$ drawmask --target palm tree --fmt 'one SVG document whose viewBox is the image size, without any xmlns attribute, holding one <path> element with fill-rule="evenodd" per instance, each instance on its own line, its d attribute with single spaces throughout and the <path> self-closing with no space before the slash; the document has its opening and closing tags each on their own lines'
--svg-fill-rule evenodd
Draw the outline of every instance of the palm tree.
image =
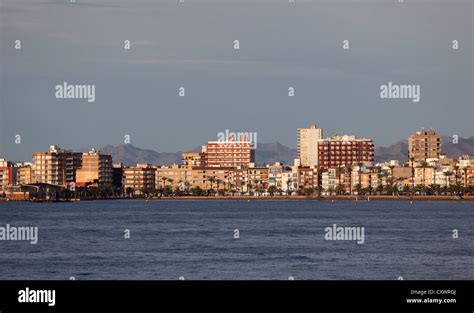
<svg viewBox="0 0 474 313">
<path fill-rule="evenodd" d="M 467 172 L 467 167 L 464 167 L 463 172 L 464 170 L 464 188 L 467 188 L 468 187 Z"/>
<path fill-rule="evenodd" d="M 243 195 L 244 190 L 244 186 L 246 185 L 245 181 L 241 181 L 240 184 L 240 191 Z"/>
<path fill-rule="evenodd" d="M 261 190 L 260 189 L 260 187 L 259 180 L 257 179 L 254 180 L 255 192 L 257 193 L 257 197 L 259 195 L 259 191 L 257 189 Z"/>
<path fill-rule="evenodd" d="M 349 178 L 349 194 L 352 195 L 352 169 L 351 165 L 346 165 L 345 170 Z"/>
<path fill-rule="evenodd" d="M 287 182 L 287 195 L 291 195 L 292 193 L 291 189 L 290 188 L 291 185 L 293 181 L 291 180 L 293 179 L 288 179 Z"/>
<path fill-rule="evenodd" d="M 456 186 L 458 183 L 459 171 L 459 167 L 457 164 L 453 166 L 454 170 L 455 178 L 455 182 Z"/>
<path fill-rule="evenodd" d="M 186 181 L 184 182 L 185 188 L 186 193 L 189 193 L 189 191 L 191 184 L 189 181 Z"/>
<path fill-rule="evenodd" d="M 393 184 L 393 169 L 396 167 L 393 165 L 391 165 L 389 166 L 390 170 L 390 183 Z"/>
<path fill-rule="evenodd" d="M 345 190 L 344 186 L 342 184 L 338 184 L 336 187 L 336 193 L 337 195 L 341 195 Z"/>
<path fill-rule="evenodd" d="M 427 164 L 426 160 L 422 160 L 421 162 L 420 160 L 420 166 L 422 169 L 423 170 L 422 175 L 422 184 L 424 188 L 425 186 L 425 169 L 430 167 L 428 163 Z"/>
<path fill-rule="evenodd" d="M 450 186 L 449 181 L 450 181 L 449 177 L 453 175 L 453 172 L 452 172 L 448 170 L 448 171 L 443 172 L 444 175 L 446 179 L 446 185 L 448 189 Z"/>
<path fill-rule="evenodd" d="M 412 182 L 411 186 L 414 187 L 414 179 L 415 175 L 414 164 L 414 157 L 410 157 L 409 160 L 410 160 L 411 172 L 411 178 Z"/>
<path fill-rule="evenodd" d="M 273 197 L 274 195 L 277 191 L 278 190 L 276 186 L 273 185 L 269 187 L 268 190 L 269 194 Z"/>
<path fill-rule="evenodd" d="M 213 189 L 213 183 L 217 182 L 216 181 L 215 177 L 211 176 L 212 177 L 208 177 L 207 179 L 210 183 L 210 187 L 212 187 L 209 189 Z"/>
<path fill-rule="evenodd" d="M 357 164 L 358 168 L 358 172 L 359 186 L 362 186 L 362 183 L 361 176 L 363 163 L 362 162 L 358 162 Z"/>
</svg>

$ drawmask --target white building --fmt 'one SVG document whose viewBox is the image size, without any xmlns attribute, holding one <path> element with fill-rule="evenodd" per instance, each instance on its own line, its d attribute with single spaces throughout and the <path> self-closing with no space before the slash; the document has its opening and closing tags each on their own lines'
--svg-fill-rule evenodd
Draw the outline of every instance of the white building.
<svg viewBox="0 0 474 313">
<path fill-rule="evenodd" d="M 318 166 L 318 141 L 323 138 L 323 130 L 315 125 L 314 124 L 306 128 L 299 128 L 298 131 L 297 138 L 298 158 L 302 166 Z"/>
</svg>

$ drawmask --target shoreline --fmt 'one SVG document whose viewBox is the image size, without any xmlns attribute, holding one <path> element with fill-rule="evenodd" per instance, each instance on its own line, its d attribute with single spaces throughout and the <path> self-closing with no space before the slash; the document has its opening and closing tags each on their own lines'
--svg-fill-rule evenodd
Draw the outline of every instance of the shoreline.
<svg viewBox="0 0 474 313">
<path fill-rule="evenodd" d="M 338 195 L 340 196 L 328 196 L 324 197 L 310 196 L 267 196 L 263 197 L 253 196 L 236 196 L 232 197 L 226 196 L 191 196 L 169 197 L 139 198 L 110 198 L 88 199 L 70 199 L 48 200 L 24 200 L 0 199 L 0 202 L 33 202 L 42 203 L 65 202 L 98 201 L 128 200 L 135 201 L 333 201 L 361 201 L 365 202 L 376 201 L 441 201 L 464 202 L 474 202 L 474 196 L 471 195 L 460 198 L 459 196 L 396 196 L 384 195 L 358 196 Z"/>
<path fill-rule="evenodd" d="M 323 197 L 291 196 L 255 197 L 244 196 L 242 197 L 195 197 L 189 196 L 191 197 L 177 197 L 161 198 L 139 199 L 129 199 L 132 200 L 169 201 L 178 200 L 195 201 L 193 200 L 212 201 L 267 201 L 362 201 L 366 202 L 375 201 L 442 201 L 469 202 L 474 201 L 474 196 L 465 196 L 461 198 L 457 196 L 411 196 L 413 197 L 405 196 L 365 196 L 361 197 L 351 196 L 333 196 Z"/>
</svg>

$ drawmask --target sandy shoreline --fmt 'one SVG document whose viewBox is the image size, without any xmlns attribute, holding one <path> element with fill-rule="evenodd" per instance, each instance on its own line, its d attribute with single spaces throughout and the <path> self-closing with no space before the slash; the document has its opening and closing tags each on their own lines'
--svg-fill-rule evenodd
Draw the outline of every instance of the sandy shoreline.
<svg viewBox="0 0 474 313">
<path fill-rule="evenodd" d="M 286 201 L 457 201 L 455 202 L 464 201 L 474 201 L 474 196 L 463 196 L 463 198 L 456 196 L 414 196 L 410 197 L 404 196 L 362 196 L 358 197 L 354 196 L 341 196 L 319 197 L 294 196 L 290 197 L 285 196 L 261 197 L 250 197 L 246 196 L 242 197 L 184 197 L 152 198 L 148 200 L 157 201 L 161 200 L 165 201 L 170 200 L 187 200 L 222 201 L 226 200 L 233 201 Z"/>
<path fill-rule="evenodd" d="M 160 197 L 146 199 L 144 198 L 118 198 L 96 199 L 84 199 L 76 200 L 72 199 L 68 200 L 50 201 L 40 200 L 31 202 L 66 202 L 89 201 L 119 200 L 154 201 L 443 201 L 466 202 L 474 201 L 474 196 L 464 196 L 461 198 L 457 196 L 398 196 L 376 195 L 370 196 L 328 196 L 324 197 L 290 196 L 269 196 L 265 197 L 247 196 L 221 197 L 223 196 L 203 196 L 199 197 L 195 196 L 171 197 Z M 0 199 L 0 202 L 16 201 L 25 202 L 30 202 L 23 200 L 14 200 Z"/>
</svg>

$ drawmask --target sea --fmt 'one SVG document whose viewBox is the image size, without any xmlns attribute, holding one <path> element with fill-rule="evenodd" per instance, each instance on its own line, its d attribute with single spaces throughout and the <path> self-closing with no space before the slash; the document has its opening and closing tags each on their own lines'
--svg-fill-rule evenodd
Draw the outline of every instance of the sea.
<svg viewBox="0 0 474 313">
<path fill-rule="evenodd" d="M 267 201 L 105 200 L 61 203 L 0 202 L 0 227 L 37 227 L 38 235 L 36 245 L 27 240 L 0 240 L 0 280 L 274 280 L 441 280 L 474 279 L 474 203 L 449 201 Z M 342 240 L 328 240 L 328 231 L 338 227 L 363 229 L 364 239 L 362 244 L 345 236 Z"/>
</svg>

